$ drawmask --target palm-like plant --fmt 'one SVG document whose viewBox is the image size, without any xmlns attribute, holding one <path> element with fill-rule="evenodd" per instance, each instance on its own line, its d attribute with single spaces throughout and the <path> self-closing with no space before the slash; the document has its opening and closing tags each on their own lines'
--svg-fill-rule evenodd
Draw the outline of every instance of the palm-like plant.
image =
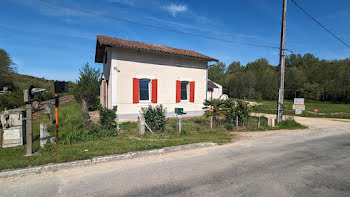
<svg viewBox="0 0 350 197">
<path fill-rule="evenodd" d="M 218 99 L 214 99 L 212 100 L 205 100 L 203 104 L 206 106 L 206 110 L 204 115 L 207 117 L 212 117 L 213 119 L 214 124 L 217 120 L 225 115 L 225 105 L 223 101 L 223 100 Z"/>
</svg>

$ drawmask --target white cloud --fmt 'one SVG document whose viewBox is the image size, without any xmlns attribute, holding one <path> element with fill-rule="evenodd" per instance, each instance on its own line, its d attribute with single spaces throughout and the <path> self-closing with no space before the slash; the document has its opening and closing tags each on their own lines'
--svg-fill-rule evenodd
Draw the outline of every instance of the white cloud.
<svg viewBox="0 0 350 197">
<path fill-rule="evenodd" d="M 131 6 L 135 6 L 135 2 L 132 0 L 107 0 L 108 2 L 113 3 L 118 3 Z"/>
<path fill-rule="evenodd" d="M 164 9 L 168 11 L 172 16 L 176 17 L 177 14 L 182 12 L 186 12 L 188 10 L 187 5 L 182 5 L 170 4 L 169 6 L 165 6 Z"/>
</svg>

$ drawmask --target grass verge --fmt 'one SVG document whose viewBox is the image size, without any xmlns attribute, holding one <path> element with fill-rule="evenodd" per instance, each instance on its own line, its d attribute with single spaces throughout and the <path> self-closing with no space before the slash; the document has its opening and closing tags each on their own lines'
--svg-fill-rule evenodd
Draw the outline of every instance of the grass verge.
<svg viewBox="0 0 350 197">
<path fill-rule="evenodd" d="M 306 109 L 301 116 L 304 117 L 314 117 L 333 118 L 350 119 L 350 105 L 348 104 L 339 104 L 328 102 L 320 102 L 308 100 L 306 100 L 305 103 Z M 257 102 L 263 104 L 253 107 L 253 112 L 271 114 L 276 114 L 276 111 L 277 101 L 271 100 L 263 100 Z M 294 115 L 294 110 L 292 109 L 293 101 L 291 100 L 286 100 L 284 103 L 285 109 L 284 114 L 289 115 Z M 314 109 L 318 109 L 318 113 L 314 113 Z M 255 100 L 250 100 L 253 101 Z"/>
<path fill-rule="evenodd" d="M 126 152 L 147 150 L 172 146 L 203 142 L 212 142 L 222 144 L 230 142 L 237 139 L 236 135 L 231 132 L 233 127 L 228 127 L 224 124 L 218 125 L 212 130 L 209 129 L 209 120 L 203 117 L 191 118 L 184 118 L 184 122 L 182 133 L 176 131 L 176 119 L 167 119 L 166 124 L 166 131 L 152 134 L 148 133 L 142 136 L 137 133 L 137 122 L 127 122 L 120 124 L 121 132 L 116 136 L 110 135 L 111 131 L 102 130 L 95 127 L 88 129 L 85 127 L 81 112 L 81 105 L 73 101 L 61 105 L 59 113 L 60 127 L 60 143 L 56 146 L 49 144 L 44 148 L 40 148 L 39 137 L 39 126 L 41 122 L 49 123 L 48 116 L 42 116 L 33 121 L 33 149 L 36 154 L 30 157 L 24 157 L 25 151 L 25 147 L 20 147 L 0 149 L 0 170 L 20 168 L 51 163 L 57 163 L 87 159 L 97 156 L 126 153 Z M 301 126 L 292 122 L 286 122 L 273 129 L 283 129 L 302 128 Z M 247 122 L 246 126 L 248 130 L 253 130 L 256 126 L 256 118 L 252 117 L 251 121 Z M 267 127 L 267 120 L 262 117 L 261 122 L 262 126 L 261 130 L 267 130 L 272 128 Z M 55 128 L 52 124 L 49 129 L 53 137 L 55 135 Z"/>
<path fill-rule="evenodd" d="M 61 143 L 56 146 L 49 144 L 44 148 L 40 148 L 39 134 L 40 136 L 39 128 L 40 122 L 49 122 L 48 117 L 43 116 L 33 121 L 33 149 L 36 154 L 30 157 L 24 157 L 25 151 L 25 147 L 17 147 L 4 149 L 0 149 L 0 170 L 12 169 L 40 165 L 51 163 L 58 163 L 76 160 L 88 159 L 97 156 L 116 154 L 120 154 L 133 151 L 139 151 L 200 142 L 212 142 L 221 144 L 230 142 L 236 137 L 220 127 L 209 131 L 205 124 L 200 124 L 205 121 L 200 118 L 194 119 L 185 119 L 183 132 L 179 133 L 175 131 L 176 120 L 169 119 L 166 125 L 167 131 L 153 134 L 148 133 L 143 136 L 139 135 L 137 131 L 137 123 L 133 122 L 127 122 L 120 125 L 121 131 L 118 136 L 108 137 L 95 137 L 96 134 L 83 131 L 85 129 L 81 115 L 81 106 L 73 101 L 60 106 L 59 116 L 60 122 L 60 139 L 65 143 Z M 77 139 L 70 137 L 78 134 L 86 136 L 80 141 L 68 141 L 64 139 Z M 54 136 L 54 126 L 49 126 L 52 135 Z"/>
</svg>

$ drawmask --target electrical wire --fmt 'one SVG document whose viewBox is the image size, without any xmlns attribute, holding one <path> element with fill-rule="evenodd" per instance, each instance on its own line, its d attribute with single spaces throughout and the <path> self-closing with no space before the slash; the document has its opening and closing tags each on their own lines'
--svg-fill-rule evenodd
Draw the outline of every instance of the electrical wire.
<svg viewBox="0 0 350 197">
<path fill-rule="evenodd" d="M 317 24 L 320 26 L 326 31 L 339 41 L 343 44 L 349 48 L 350 48 L 350 45 L 348 44 L 343 40 L 337 36 L 328 29 L 323 25 L 314 17 L 310 14 L 302 7 L 295 2 L 294 0 L 289 0 L 298 8 L 306 15 Z"/>
<path fill-rule="evenodd" d="M 64 9 L 68 10 L 97 16 L 107 18 L 113 20 L 124 22 L 136 25 L 138 25 L 161 30 L 175 33 L 182 34 L 195 37 L 199 37 L 207 39 L 212 40 L 229 43 L 244 45 L 258 47 L 265 48 L 280 49 L 280 47 L 274 46 L 262 45 L 243 42 L 238 42 L 230 40 L 222 39 L 203 35 L 199 34 L 186 32 L 164 27 L 143 23 L 128 19 L 107 15 L 102 13 L 89 10 L 85 9 L 77 8 L 68 6 L 50 1 L 46 0 L 34 0 L 39 2 L 44 3 L 50 6 Z M 292 52 L 293 53 L 291 50 L 287 49 L 283 49 L 283 50 Z"/>
</svg>

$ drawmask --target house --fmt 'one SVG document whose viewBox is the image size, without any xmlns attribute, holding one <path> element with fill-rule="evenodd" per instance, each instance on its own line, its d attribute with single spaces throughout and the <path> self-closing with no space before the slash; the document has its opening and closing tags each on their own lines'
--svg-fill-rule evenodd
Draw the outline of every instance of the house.
<svg viewBox="0 0 350 197">
<path fill-rule="evenodd" d="M 219 84 L 214 82 L 209 79 L 208 78 L 207 93 L 207 98 L 208 100 L 213 99 L 220 99 L 223 94 L 223 90 L 222 85 Z"/>
<path fill-rule="evenodd" d="M 183 108 L 188 116 L 203 115 L 203 103 L 207 96 L 207 90 L 208 62 L 218 60 L 193 51 L 122 39 L 98 35 L 96 44 L 95 63 L 103 63 L 103 73 L 101 77 L 101 87 L 100 98 L 102 106 L 107 108 L 118 107 L 118 115 L 119 119 L 136 119 L 140 114 L 141 108 L 150 105 L 155 105 L 162 104 L 167 110 L 167 116 L 175 116 L 174 112 L 175 108 Z"/>
</svg>

